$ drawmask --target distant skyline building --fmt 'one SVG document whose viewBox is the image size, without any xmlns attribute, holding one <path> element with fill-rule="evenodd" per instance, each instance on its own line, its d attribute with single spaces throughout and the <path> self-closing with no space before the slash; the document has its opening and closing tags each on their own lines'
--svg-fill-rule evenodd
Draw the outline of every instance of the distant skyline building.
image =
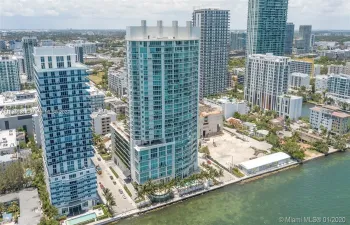
<svg viewBox="0 0 350 225">
<path fill-rule="evenodd" d="M 234 32 L 230 32 L 230 50 L 243 51 L 246 49 L 246 44 L 247 34 L 246 32 L 242 32 L 236 31 Z"/>
<path fill-rule="evenodd" d="M 130 165 L 131 179 L 141 185 L 151 179 L 157 181 L 168 181 L 173 178 L 184 178 L 198 171 L 198 160 L 197 156 L 198 148 L 198 105 L 200 34 L 200 29 L 192 26 L 192 22 L 188 21 L 185 27 L 179 27 L 177 21 L 173 21 L 172 26 L 163 26 L 162 21 L 158 21 L 156 26 L 146 26 L 146 21 L 142 21 L 141 26 L 135 26 L 127 27 L 126 34 L 128 82 L 129 91 L 128 95 L 130 127 L 130 150 L 129 154 L 130 162 L 123 162 L 126 158 L 115 161 Z M 125 150 L 116 149 L 117 155 L 124 155 Z"/>
<path fill-rule="evenodd" d="M 34 64 L 33 51 L 34 47 L 38 46 L 38 41 L 36 37 L 23 37 L 22 40 L 22 46 L 25 62 L 26 73 L 27 77 L 27 82 L 33 82 L 34 77 L 34 73 L 33 64 Z"/>
<path fill-rule="evenodd" d="M 20 70 L 19 63 L 17 57 L 10 55 L 1 55 L 0 58 L 0 93 L 8 91 L 19 91 L 20 89 L 20 83 L 19 68 Z"/>
<path fill-rule="evenodd" d="M 261 55 L 263 54 L 257 54 L 253 55 L 249 55 L 247 59 L 247 64 L 245 82 L 244 86 L 245 96 L 244 96 L 247 101 L 253 105 L 258 105 L 261 109 L 276 110 L 278 97 L 282 95 L 287 93 L 288 89 L 289 70 L 290 64 L 290 58 L 281 56 L 275 56 L 271 54 Z"/>
<path fill-rule="evenodd" d="M 261 54 L 272 53 L 276 56 L 283 56 L 284 52 L 285 34 L 288 9 L 288 0 L 249 0 L 248 7 L 247 34 L 247 55 L 256 54 Z"/>
<path fill-rule="evenodd" d="M 310 25 L 300 25 L 299 30 L 299 35 L 297 49 L 298 54 L 303 54 L 310 53 L 311 47 L 311 38 L 312 26 Z"/>
<path fill-rule="evenodd" d="M 286 33 L 285 37 L 284 50 L 284 54 L 287 55 L 292 55 L 293 51 L 294 33 L 294 31 L 295 27 L 293 23 L 287 23 L 286 25 L 286 29 L 285 33 Z"/>
<path fill-rule="evenodd" d="M 200 60 L 200 99 L 212 95 L 224 92 L 229 85 L 228 61 L 229 47 L 229 10 L 223 10 L 207 8 L 208 9 L 198 9 L 193 12 L 193 27 L 199 27 L 201 31 Z"/>
<path fill-rule="evenodd" d="M 64 47 L 39 47 L 34 49 L 34 61 L 35 81 L 38 95 L 40 114 L 39 122 L 42 145 L 44 158 L 45 172 L 47 183 L 47 187 L 51 203 L 58 209 L 59 214 L 76 214 L 93 207 L 98 200 L 96 174 L 95 167 L 91 159 L 93 156 L 92 144 L 90 96 L 87 90 L 87 67 L 75 61 L 75 53 L 74 48 Z"/>
</svg>

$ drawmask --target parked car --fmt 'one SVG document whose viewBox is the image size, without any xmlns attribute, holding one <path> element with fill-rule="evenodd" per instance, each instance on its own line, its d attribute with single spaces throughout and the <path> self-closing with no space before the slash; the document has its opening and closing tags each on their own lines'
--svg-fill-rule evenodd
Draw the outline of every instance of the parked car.
<svg viewBox="0 0 350 225">
<path fill-rule="evenodd" d="M 100 182 L 99 181 L 100 188 L 103 190 L 105 188 L 103 184 Z"/>
<path fill-rule="evenodd" d="M 119 190 L 119 193 L 122 194 L 123 194 L 123 192 L 120 188 Z"/>
<path fill-rule="evenodd" d="M 116 185 L 116 181 L 113 181 L 113 184 Z"/>
<path fill-rule="evenodd" d="M 100 157 L 96 158 L 99 160 L 97 161 L 101 161 L 101 158 Z"/>
<path fill-rule="evenodd" d="M 113 176 L 110 176 L 110 179 L 113 180 Z"/>
</svg>

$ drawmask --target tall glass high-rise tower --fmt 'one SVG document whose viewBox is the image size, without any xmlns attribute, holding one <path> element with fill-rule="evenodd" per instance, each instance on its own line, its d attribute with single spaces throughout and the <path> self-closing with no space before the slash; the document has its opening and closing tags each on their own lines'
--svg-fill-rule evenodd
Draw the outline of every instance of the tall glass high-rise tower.
<svg viewBox="0 0 350 225">
<path fill-rule="evenodd" d="M 87 67 L 77 62 L 74 48 L 64 47 L 39 47 L 34 49 L 34 62 L 35 82 L 38 94 L 38 100 L 41 113 L 40 116 L 40 126 L 46 178 L 51 202 L 54 206 L 58 208 L 60 214 L 68 214 L 77 213 L 92 207 L 97 199 L 97 191 L 96 172 L 91 160 L 93 155 L 92 144 L 91 121 L 90 117 L 91 111 L 87 82 Z"/>
<path fill-rule="evenodd" d="M 286 29 L 285 34 L 286 32 L 285 39 L 284 54 L 287 55 L 292 55 L 293 51 L 294 32 L 294 24 L 292 23 L 287 23 L 286 25 Z"/>
<path fill-rule="evenodd" d="M 247 34 L 247 55 L 256 54 L 261 54 L 272 53 L 277 56 L 283 56 L 284 52 L 285 31 L 286 27 L 287 16 L 288 8 L 288 0 L 249 0 L 248 7 Z"/>
<path fill-rule="evenodd" d="M 18 60 L 15 56 L 3 55 L 1 56 L 0 57 L 0 93 L 8 91 L 19 91 L 20 89 L 20 85 L 19 66 L 19 62 Z"/>
<path fill-rule="evenodd" d="M 24 55 L 25 63 L 25 70 L 27 77 L 27 82 L 32 82 L 34 78 L 34 72 L 33 65 L 34 61 L 33 56 L 33 51 L 34 47 L 38 46 L 38 41 L 36 37 L 23 37 L 22 40 L 22 47 Z"/>
<path fill-rule="evenodd" d="M 310 25 L 300 25 L 299 30 L 299 38 L 301 39 L 301 43 L 302 43 L 299 50 L 298 48 L 298 52 L 303 53 L 309 53 L 311 49 L 311 40 L 312 26 Z"/>
<path fill-rule="evenodd" d="M 127 27 L 126 35 L 127 47 L 127 65 L 129 96 L 130 146 L 130 170 L 133 181 L 142 184 L 151 179 L 157 181 L 166 181 L 176 177 L 183 178 L 197 171 L 197 158 L 198 142 L 197 144 L 199 69 L 199 41 L 200 35 L 199 28 L 193 27 L 191 22 L 187 22 L 187 27 L 179 27 L 177 21 L 174 21 L 171 27 L 163 26 L 162 21 L 158 21 L 157 26 L 146 26 L 146 21 L 142 21 L 142 26 Z"/>
<path fill-rule="evenodd" d="M 198 9 L 193 12 L 193 26 L 199 27 L 201 31 L 200 60 L 200 99 L 212 95 L 224 92 L 229 85 L 228 63 L 229 43 L 229 10 L 209 9 Z"/>
</svg>

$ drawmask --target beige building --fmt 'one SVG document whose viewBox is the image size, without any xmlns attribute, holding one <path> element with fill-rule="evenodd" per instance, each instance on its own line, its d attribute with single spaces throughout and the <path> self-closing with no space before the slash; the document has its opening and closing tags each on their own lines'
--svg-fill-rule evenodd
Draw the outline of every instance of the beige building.
<svg viewBox="0 0 350 225">
<path fill-rule="evenodd" d="M 210 107 L 211 106 L 204 105 L 200 105 L 199 129 L 199 131 L 200 138 L 203 138 L 222 133 L 223 125 L 223 113 L 219 109 Z"/>
<path fill-rule="evenodd" d="M 91 114 L 93 128 L 93 132 L 96 134 L 103 135 L 109 134 L 111 132 L 110 123 L 116 121 L 116 113 L 112 111 L 109 111 L 105 110 L 103 111 L 95 112 Z"/>
</svg>

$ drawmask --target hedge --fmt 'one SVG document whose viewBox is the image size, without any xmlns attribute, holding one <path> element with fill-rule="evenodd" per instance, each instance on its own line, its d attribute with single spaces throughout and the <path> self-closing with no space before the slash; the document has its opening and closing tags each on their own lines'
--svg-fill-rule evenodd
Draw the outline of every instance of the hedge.
<svg viewBox="0 0 350 225">
<path fill-rule="evenodd" d="M 95 219 L 91 219 L 89 220 L 75 224 L 78 225 L 85 225 L 90 223 L 95 222 Z"/>
<path fill-rule="evenodd" d="M 119 178 L 119 176 L 116 172 L 112 167 L 111 165 L 110 167 L 109 167 L 112 172 L 116 178 Z"/>
<path fill-rule="evenodd" d="M 124 188 L 127 193 L 131 198 L 132 196 L 132 195 L 130 191 L 126 185 L 124 183 Z"/>
</svg>

